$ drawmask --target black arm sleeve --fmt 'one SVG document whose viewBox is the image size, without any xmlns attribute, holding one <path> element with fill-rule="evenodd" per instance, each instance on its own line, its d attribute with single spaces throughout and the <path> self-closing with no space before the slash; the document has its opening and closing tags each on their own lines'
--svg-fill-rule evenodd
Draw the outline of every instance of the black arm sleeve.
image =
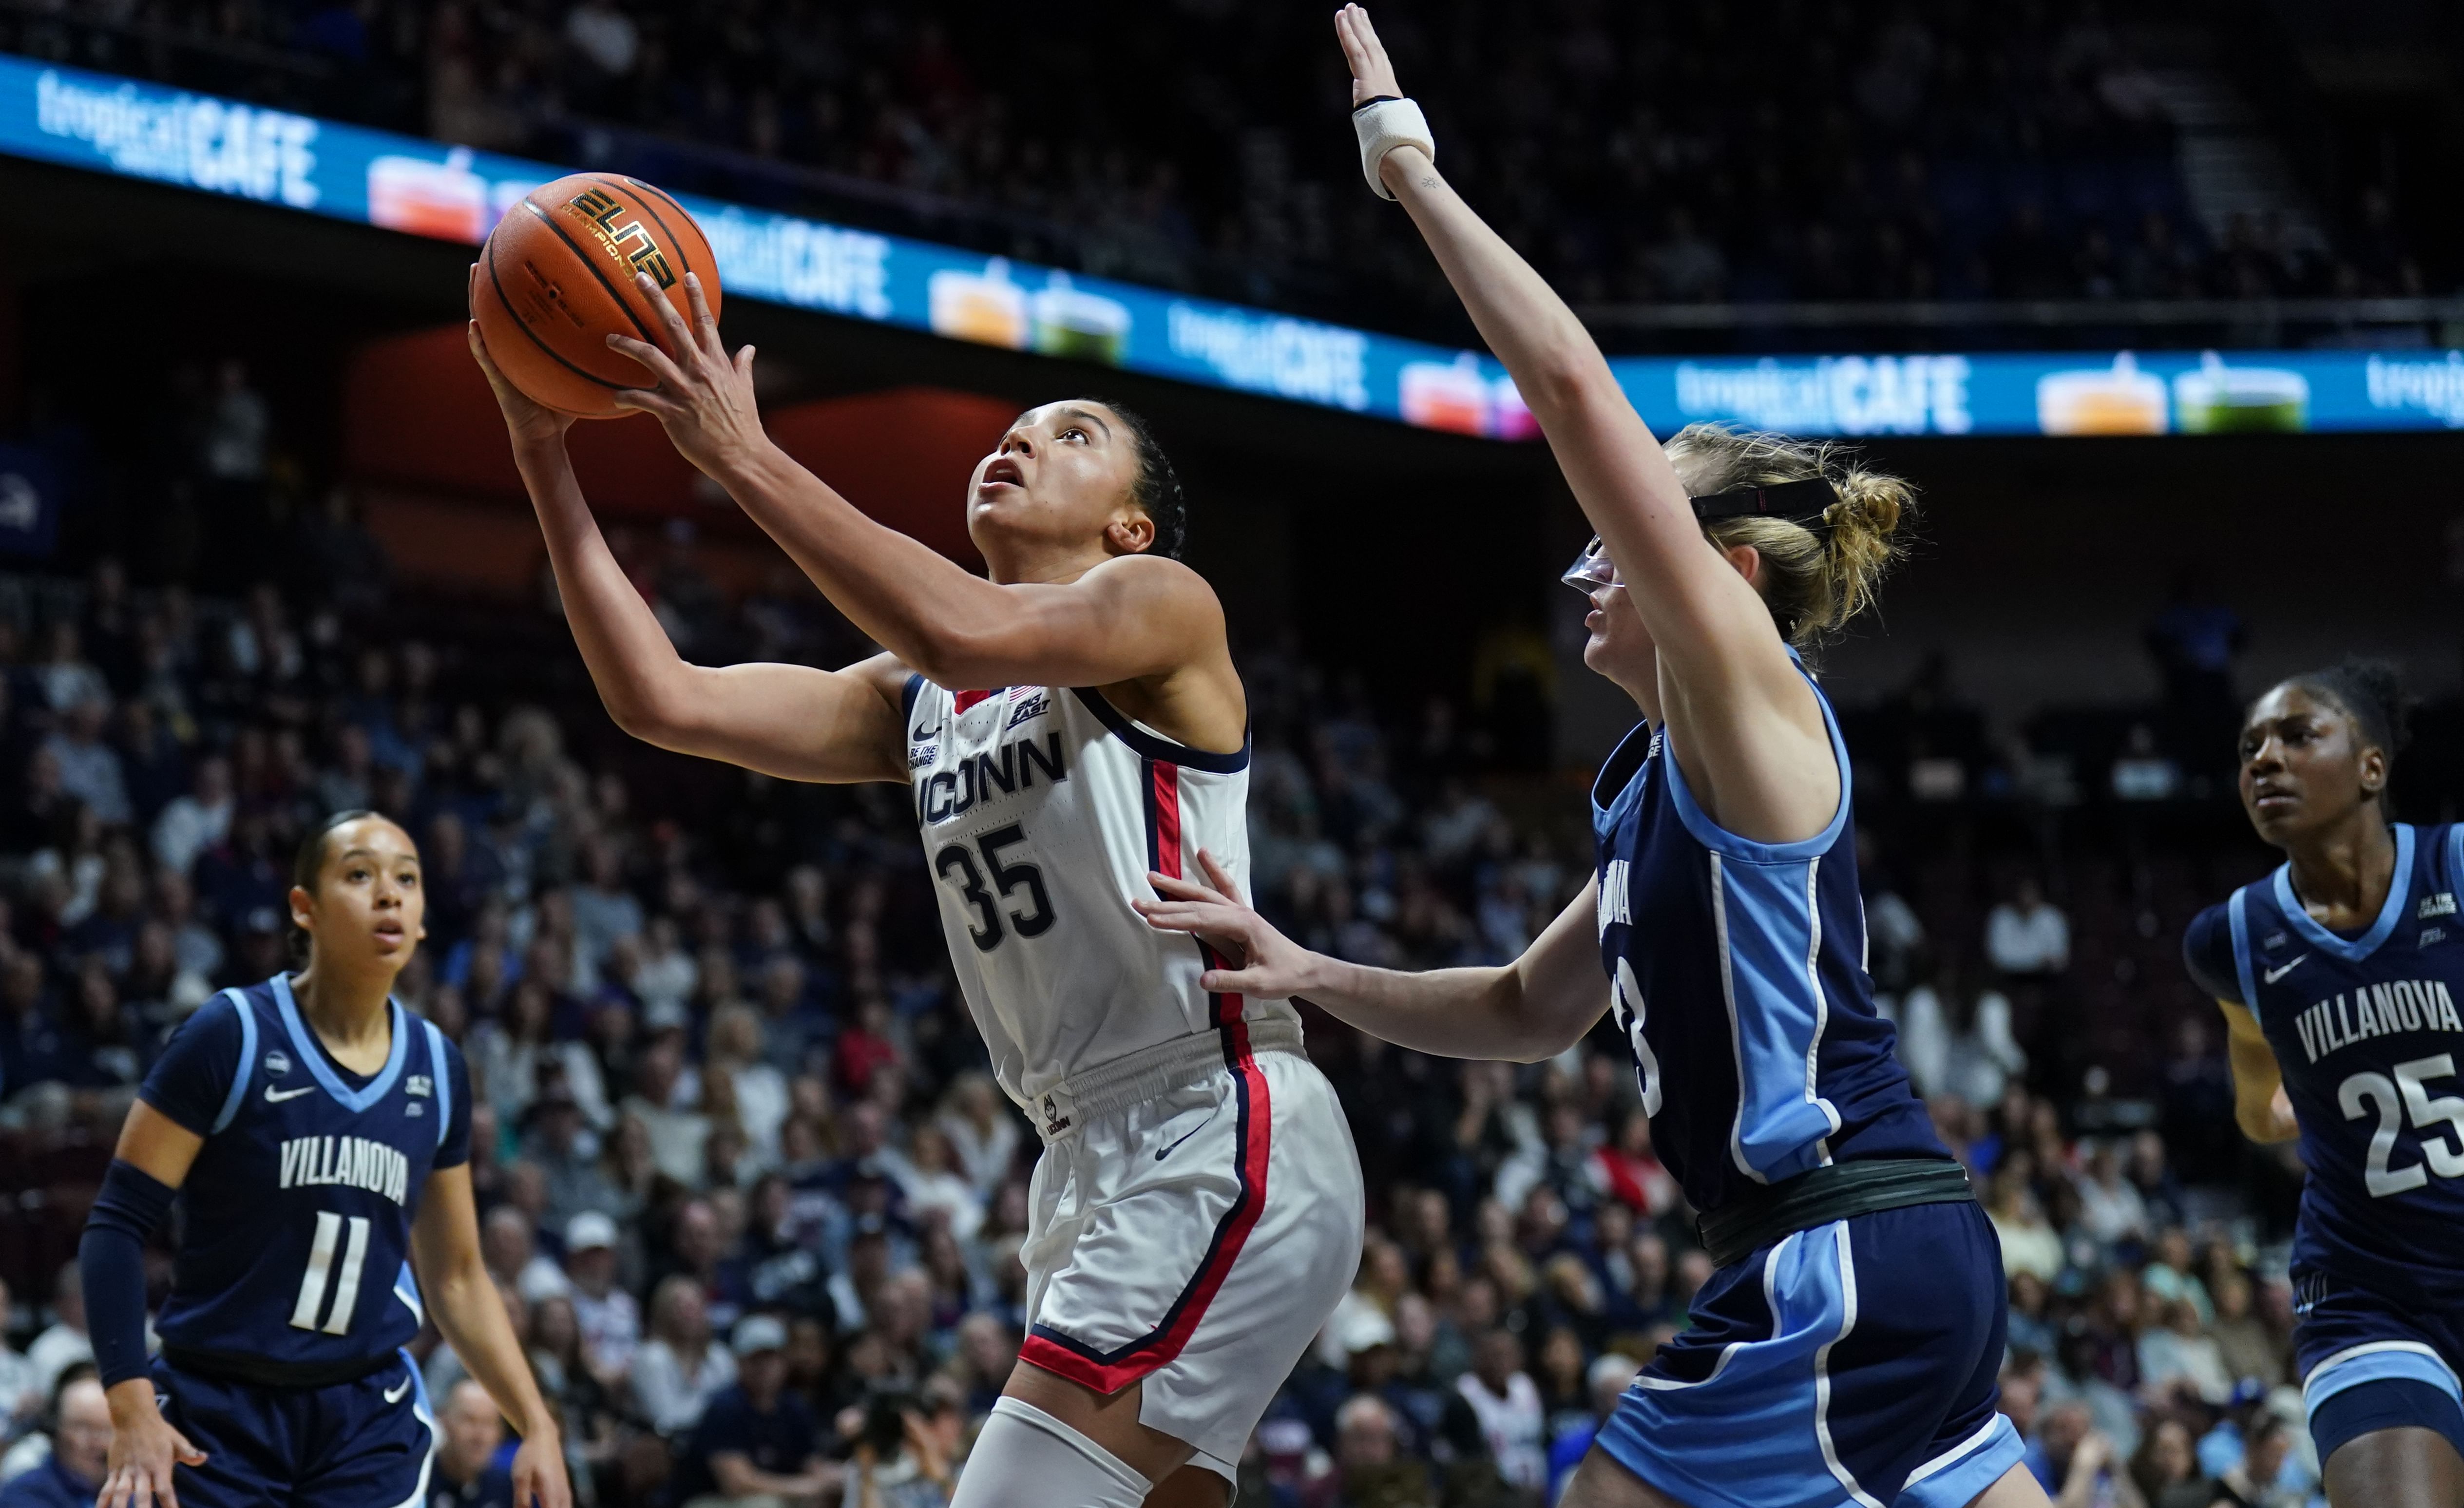
<svg viewBox="0 0 2464 1508">
<path fill-rule="evenodd" d="M 79 1245 L 78 1260 L 89 1331 L 100 1380 L 105 1388 L 146 1374 L 144 1247 L 173 1203 L 176 1191 L 127 1162 L 113 1160 L 92 1210 Z"/>
</svg>

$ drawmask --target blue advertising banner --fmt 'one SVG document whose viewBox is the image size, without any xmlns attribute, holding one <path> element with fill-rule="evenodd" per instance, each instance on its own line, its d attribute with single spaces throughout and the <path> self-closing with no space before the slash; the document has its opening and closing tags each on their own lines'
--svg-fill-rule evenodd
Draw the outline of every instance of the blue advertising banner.
<svg viewBox="0 0 2464 1508">
<path fill-rule="evenodd" d="M 1457 432 L 1516 441 L 1538 432 L 1502 366 L 1485 356 L 682 194 L 711 238 L 726 294 Z M 1611 365 L 1637 409 L 1657 430 L 1706 419 L 1811 435 L 2079 435 L 2464 428 L 2464 351 L 2097 353 L 1617 359 Z M 0 55 L 0 153 L 217 193 L 474 247 L 524 193 L 566 169 Z"/>
</svg>

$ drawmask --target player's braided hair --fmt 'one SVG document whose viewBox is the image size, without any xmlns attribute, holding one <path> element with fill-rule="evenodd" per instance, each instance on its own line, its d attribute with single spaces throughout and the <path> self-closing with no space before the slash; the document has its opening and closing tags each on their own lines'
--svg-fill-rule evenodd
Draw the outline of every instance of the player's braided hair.
<svg viewBox="0 0 2464 1508">
<path fill-rule="evenodd" d="M 1132 497 L 1148 515 L 1155 530 L 1150 553 L 1178 559 L 1187 539 L 1187 505 L 1183 489 L 1170 459 L 1158 444 L 1145 416 L 1110 398 L 1087 397 L 1077 402 L 1099 404 L 1114 415 L 1129 431 L 1137 450 L 1138 468 L 1131 485 Z"/>
<path fill-rule="evenodd" d="M 2281 684 L 2301 688 L 2334 703 L 2352 718 L 2365 743 L 2381 749 L 2390 767 L 2410 737 L 2409 721 L 2414 700 L 2408 691 L 2402 668 L 2386 659 L 2348 656 L 2336 666 L 2297 675 Z"/>
</svg>

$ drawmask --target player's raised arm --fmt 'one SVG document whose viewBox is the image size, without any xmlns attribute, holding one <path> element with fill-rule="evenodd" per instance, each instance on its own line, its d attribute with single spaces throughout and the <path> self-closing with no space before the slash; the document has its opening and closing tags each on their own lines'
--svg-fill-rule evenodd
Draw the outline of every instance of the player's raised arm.
<svg viewBox="0 0 2464 1508">
<path fill-rule="evenodd" d="M 1698 764 L 1721 770 L 1802 754 L 1809 771 L 1830 763 L 1819 716 L 1749 577 L 1751 551 L 1724 553 L 1707 540 L 1678 473 L 1622 391 L 1595 342 L 1563 299 L 1445 183 L 1418 107 L 1405 98 L 1365 9 L 1348 4 L 1335 20 L 1349 66 L 1365 172 L 1411 214 L 1487 345 L 1505 364 L 1549 441 L 1573 493 L 1601 537 L 1660 652 L 1662 692 L 1677 696 L 1664 712 L 1690 776 Z M 1758 811 L 1715 812 L 1733 830 L 1756 837 Z M 1829 790 L 1799 803 L 1825 817 L 1836 800 L 1836 778 L 1823 775 Z M 1778 813 L 1780 828 L 1802 825 Z"/>
<path fill-rule="evenodd" d="M 1132 903 L 1154 928 L 1196 935 L 1227 962 L 1201 977 L 1203 989 L 1262 998 L 1304 998 L 1369 1035 L 1416 1051 L 1452 1058 L 1534 1061 L 1552 1057 L 1582 1038 L 1610 1004 L 1593 929 L 1597 883 L 1586 887 L 1512 964 L 1410 973 L 1353 964 L 1301 948 L 1243 902 L 1235 882 L 1209 853 L 1199 853 L 1206 885 L 1155 873 L 1148 877 L 1162 901 Z"/>
<path fill-rule="evenodd" d="M 913 538 L 874 522 L 771 442 L 760 425 L 751 374 L 752 346 L 727 356 L 694 276 L 685 279 L 697 328 L 693 330 L 661 302 L 676 361 L 647 341 L 610 336 L 610 344 L 643 362 L 657 385 L 621 393 L 617 402 L 658 416 L 681 452 L 726 490 L 857 626 L 935 683 L 957 689 L 1017 685 L 1101 686 L 1168 674 L 1219 658 L 1229 673 L 1221 606 L 1202 578 L 1159 552 L 1151 491 L 1177 485 L 1155 476 L 1153 448 L 1119 412 L 1095 403 L 1047 404 L 1022 417 L 971 480 L 971 509 L 1001 508 L 1070 493 L 1072 479 L 1127 473 L 1134 501 L 1103 525 L 1102 555 L 1088 559 L 1062 549 L 1028 564 L 1029 574 L 997 581 L 976 577 Z"/>
<path fill-rule="evenodd" d="M 839 782 L 904 779 L 901 694 L 909 670 L 886 655 L 836 672 L 776 663 L 710 667 L 687 664 L 613 557 L 580 490 L 563 443 L 571 419 L 532 402 L 510 383 L 491 361 L 474 321 L 468 338 L 505 414 L 517 462 L 539 516 L 569 624 L 612 720 L 634 736 L 677 752 L 717 758 L 786 778 Z"/>
</svg>

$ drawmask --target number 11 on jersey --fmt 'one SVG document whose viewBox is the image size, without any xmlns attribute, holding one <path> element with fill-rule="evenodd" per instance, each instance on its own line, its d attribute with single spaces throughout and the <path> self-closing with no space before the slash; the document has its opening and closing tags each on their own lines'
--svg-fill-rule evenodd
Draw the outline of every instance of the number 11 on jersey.
<svg viewBox="0 0 2464 1508">
<path fill-rule="evenodd" d="M 347 1334 L 359 1289 L 370 1231 L 370 1220 L 363 1216 L 347 1217 L 348 1239 L 338 1277 L 332 1273 L 333 1259 L 345 1224 L 343 1215 L 322 1211 L 318 1214 L 315 1235 L 295 1308 L 289 1322 L 294 1327 L 335 1335 Z M 325 1297 L 330 1276 L 334 1294 L 321 1326 L 317 1316 Z"/>
</svg>

